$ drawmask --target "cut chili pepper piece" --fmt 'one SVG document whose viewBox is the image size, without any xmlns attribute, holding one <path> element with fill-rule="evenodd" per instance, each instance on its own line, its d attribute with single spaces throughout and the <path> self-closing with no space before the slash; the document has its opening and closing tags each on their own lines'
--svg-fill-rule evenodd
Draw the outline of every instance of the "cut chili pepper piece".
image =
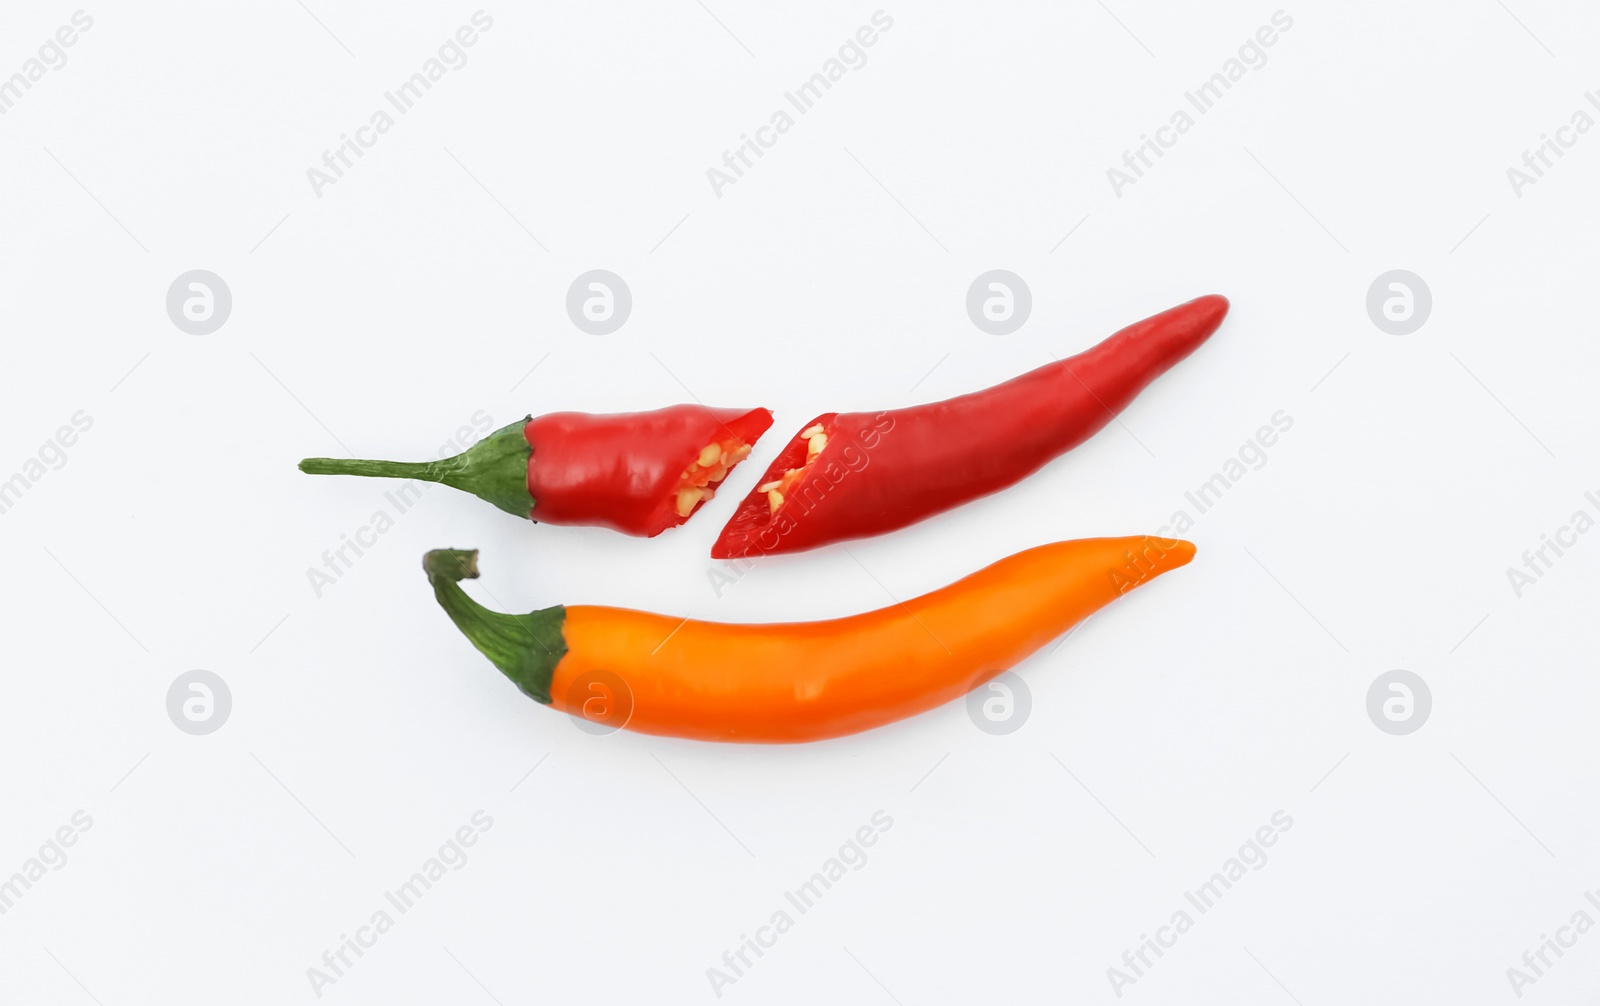
<svg viewBox="0 0 1600 1006">
<path fill-rule="evenodd" d="M 1225 298 L 1210 294 L 1123 329 L 1083 353 L 1047 365 L 992 388 L 935 403 L 876 413 L 827 413 L 807 423 L 783 449 L 751 493 L 741 503 L 713 546 L 711 556 L 726 559 L 792 552 L 889 532 L 1012 485 L 1098 432 L 1154 380 L 1205 342 L 1218 329 L 1230 306 Z"/>
<path fill-rule="evenodd" d="M 787 743 L 815 741 L 878 727 L 946 704 L 1005 671 L 1118 597 L 1192 560 L 1196 549 L 1188 541 L 1138 536 L 1056 542 L 1017 553 L 938 590 L 888 607 L 838 619 L 774 624 L 725 624 L 603 606 L 555 606 L 520 615 L 491 611 L 468 596 L 457 581 L 478 577 L 475 550 L 436 550 L 422 562 L 438 601 L 466 638 L 524 693 L 538 702 L 589 721 L 582 725 L 712 741 Z"/>
<path fill-rule="evenodd" d="M 527 473 L 528 489 L 535 501 L 533 519 L 558 524 L 601 525 L 635 535 L 652 536 L 684 522 L 701 506 L 773 422 L 769 410 L 713 409 L 697 405 L 681 405 L 650 412 L 603 416 L 569 412 L 536 417 L 528 422 L 525 435 L 533 450 Z"/>
<path fill-rule="evenodd" d="M 603 526 L 631 535 L 650 537 L 685 521 L 714 494 L 716 488 L 771 425 L 772 415 L 767 409 L 713 408 L 684 404 L 646 412 L 611 414 L 567 412 L 529 417 L 495 431 L 460 455 L 433 462 L 412 463 L 353 459 L 307 458 L 298 465 L 306 473 L 408 478 L 443 483 L 475 495 L 514 515 L 550 524 Z"/>
</svg>

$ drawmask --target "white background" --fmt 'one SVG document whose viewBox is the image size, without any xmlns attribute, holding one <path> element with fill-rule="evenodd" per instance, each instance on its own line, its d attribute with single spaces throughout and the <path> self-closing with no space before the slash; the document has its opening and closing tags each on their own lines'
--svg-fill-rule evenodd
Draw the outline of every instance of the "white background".
<svg viewBox="0 0 1600 1006">
<path fill-rule="evenodd" d="M 894 27 L 745 177 L 716 198 L 704 173 L 872 17 L 874 5 L 685 2 L 489 8 L 494 28 L 342 179 L 316 196 L 305 175 L 478 9 L 466 4 L 275 2 L 109 4 L 55 69 L 0 118 L 0 311 L 6 344 L 0 478 L 10 477 L 80 408 L 95 425 L 0 521 L 5 660 L 0 680 L 0 876 L 18 869 L 79 809 L 94 820 L 68 857 L 0 918 L 0 998 L 9 1003 L 315 1002 L 307 972 L 479 809 L 493 818 L 464 868 L 447 876 L 322 997 L 343 1003 L 717 1002 L 706 974 L 879 809 L 893 828 L 721 998 L 744 1003 L 1117 1002 L 1107 972 L 1280 809 L 1292 830 L 1122 998 L 1145 1003 L 1509 1003 L 1507 971 L 1600 888 L 1593 617 L 1600 536 L 1589 534 L 1518 599 L 1505 576 L 1596 491 L 1595 132 L 1517 197 L 1505 171 L 1586 103 L 1600 26 L 1593 6 L 1545 1 L 1290 6 L 1293 28 L 1144 178 L 1115 196 L 1105 173 L 1271 18 L 1274 5 L 1087 2 L 889 7 Z M 925 592 L 1021 548 L 1061 538 L 1155 531 L 1279 409 L 1295 426 L 1193 529 L 1197 561 L 1098 614 L 1059 649 L 1020 666 L 1034 709 L 1020 732 L 986 735 L 959 704 L 863 736 L 800 747 L 732 747 L 622 734 L 596 739 L 518 694 L 439 613 L 417 562 L 428 547 L 481 547 L 485 590 L 513 609 L 601 602 L 731 622 L 840 616 Z M 975 390 L 1092 344 L 1122 325 L 1208 291 L 1234 302 L 1222 331 L 1094 440 L 1016 488 L 892 536 L 765 562 L 717 596 L 706 552 L 719 527 L 795 426 L 821 411 L 894 407 Z M 689 399 L 774 409 L 778 426 L 691 524 L 646 542 L 592 529 L 535 526 L 438 487 L 318 598 L 306 572 L 383 507 L 386 483 L 299 475 L 302 455 L 428 458 L 480 409 L 501 426 L 530 411 L 650 409 Z M 563 306 L 572 278 L 599 267 L 626 278 L 634 314 L 615 335 L 580 334 Z M 1000 267 L 1031 285 L 1034 314 L 1015 335 L 983 335 L 963 309 L 972 278 Z M 233 315 L 211 336 L 179 332 L 163 306 L 172 279 L 200 267 L 226 279 Z M 1395 667 L 1425 678 L 1434 712 L 1418 733 L 1391 737 L 1367 718 L 1367 686 Z M 179 732 L 164 706 L 174 677 L 203 667 L 232 689 L 232 718 L 208 737 Z M 1411 336 L 1379 332 L 1364 306 L 1373 278 L 1400 267 L 1426 279 L 1434 311 Z M 1585 935 L 1522 996 L 1538 1003 L 1589 1003 L 1600 989 L 1600 935 Z M 28 2 L 0 12 L 0 76 L 15 72 L 76 8 Z"/>
</svg>

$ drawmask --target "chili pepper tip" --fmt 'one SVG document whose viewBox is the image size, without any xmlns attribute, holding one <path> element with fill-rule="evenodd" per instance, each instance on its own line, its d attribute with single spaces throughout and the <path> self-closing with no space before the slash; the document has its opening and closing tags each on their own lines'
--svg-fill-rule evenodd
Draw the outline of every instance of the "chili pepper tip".
<svg viewBox="0 0 1600 1006">
<path fill-rule="evenodd" d="M 1159 546 L 1180 556 L 1182 561 L 1177 565 L 1184 565 L 1193 560 L 1198 548 L 1193 542 L 1183 539 L 1167 539 L 1156 537 L 1152 538 Z"/>
<path fill-rule="evenodd" d="M 438 549 L 427 552 L 423 559 L 423 568 L 431 580 L 438 580 L 442 579 L 454 582 L 463 579 L 476 579 L 479 575 L 477 564 L 478 550 Z"/>
</svg>

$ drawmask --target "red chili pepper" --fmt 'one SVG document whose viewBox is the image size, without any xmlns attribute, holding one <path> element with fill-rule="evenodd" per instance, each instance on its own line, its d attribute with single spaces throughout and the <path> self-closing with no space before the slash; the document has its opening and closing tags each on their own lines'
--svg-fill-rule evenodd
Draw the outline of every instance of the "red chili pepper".
<svg viewBox="0 0 1600 1006">
<path fill-rule="evenodd" d="M 786 446 L 713 544 L 712 557 L 732 558 L 797 551 L 894 530 L 1014 484 L 1099 431 L 1147 385 L 1203 343 L 1220 325 L 1229 307 L 1226 298 L 1210 294 L 1123 329 L 1079 355 L 1047 365 L 991 388 L 940 402 L 878 413 L 828 413 L 815 418 Z"/>
<path fill-rule="evenodd" d="M 650 537 L 686 521 L 713 494 L 716 486 L 749 454 L 751 446 L 773 423 L 769 410 L 714 409 L 699 405 L 678 405 L 647 412 L 602 415 L 568 412 L 526 418 L 492 433 L 462 454 L 433 462 L 412 463 L 350 459 L 308 458 L 298 465 L 306 473 L 409 478 L 442 483 L 474 494 L 515 515 L 550 524 L 603 526 L 632 535 Z"/>
</svg>

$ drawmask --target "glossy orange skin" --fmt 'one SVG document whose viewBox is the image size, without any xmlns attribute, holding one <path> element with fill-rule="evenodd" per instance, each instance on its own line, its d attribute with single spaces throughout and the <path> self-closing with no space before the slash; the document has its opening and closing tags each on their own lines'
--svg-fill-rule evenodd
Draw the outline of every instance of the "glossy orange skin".
<svg viewBox="0 0 1600 1006">
<path fill-rule="evenodd" d="M 1190 561 L 1196 551 L 1190 542 L 1142 536 L 1065 541 L 1038 547 L 1008 557 L 947 586 L 901 604 L 840 619 L 778 624 L 712 623 L 602 606 L 567 606 L 563 633 L 569 649 L 554 669 L 550 693 L 553 707 L 580 716 L 586 701 L 606 693 L 592 708 L 618 710 L 610 719 L 589 715 L 593 721 L 646 733 L 716 741 L 783 743 L 814 741 L 873 728 L 941 706 L 1008 669 L 1133 587 Z M 619 679 L 627 695 L 618 702 L 609 693 Z M 632 709 L 625 724 L 619 721 L 630 696 Z"/>
</svg>

